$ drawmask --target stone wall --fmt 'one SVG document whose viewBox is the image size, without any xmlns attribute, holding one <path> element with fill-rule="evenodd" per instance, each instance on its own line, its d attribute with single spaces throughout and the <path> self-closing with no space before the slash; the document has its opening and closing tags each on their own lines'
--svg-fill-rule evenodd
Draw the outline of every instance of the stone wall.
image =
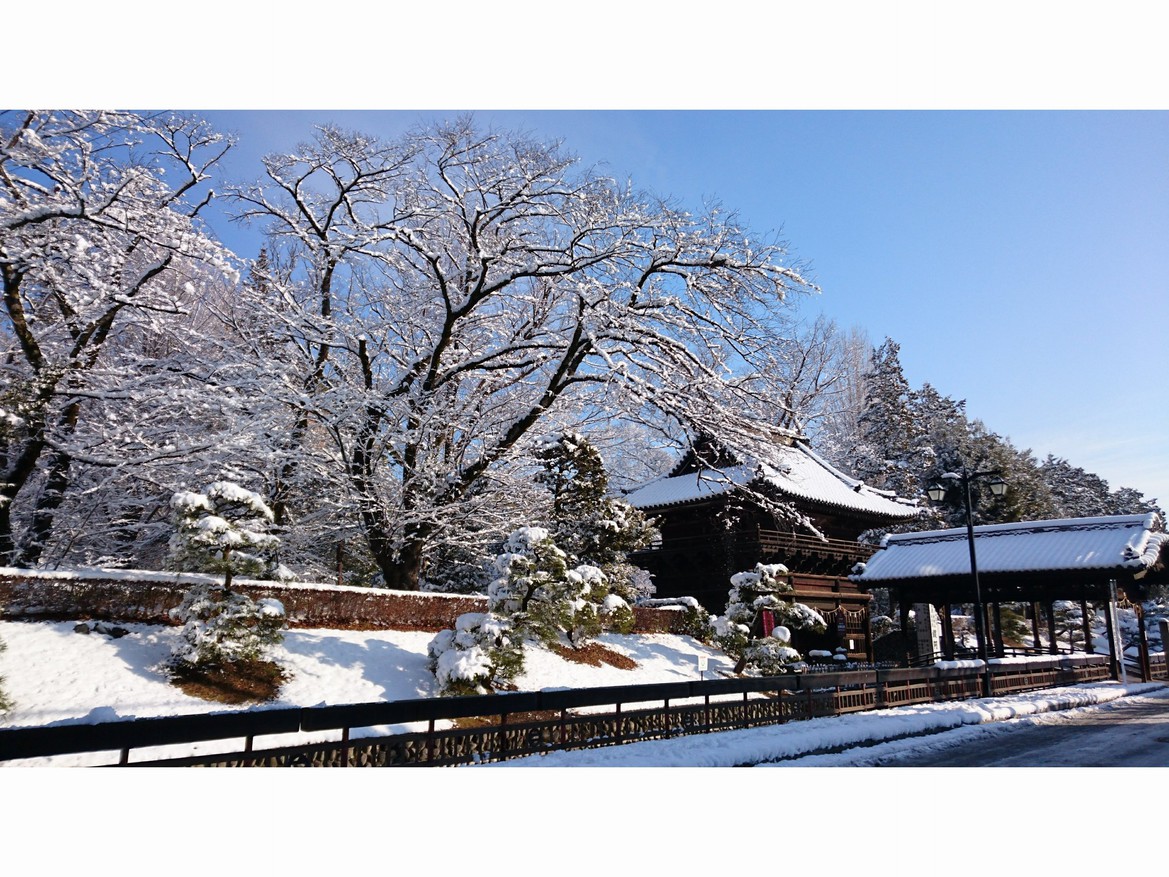
<svg viewBox="0 0 1169 877">
<path fill-rule="evenodd" d="M 84 620 L 89 619 L 129 622 L 171 623 L 168 611 L 178 605 L 186 589 L 195 584 L 220 582 L 218 576 L 115 570 L 48 572 L 0 568 L 0 619 Z M 290 628 L 383 629 L 434 631 L 452 627 L 460 614 L 486 611 L 487 603 L 485 596 L 410 592 L 325 584 L 289 583 L 235 579 L 232 588 L 253 598 L 272 597 L 283 603 Z M 682 619 L 681 611 L 635 607 L 635 616 L 639 632 L 677 632 Z"/>
</svg>

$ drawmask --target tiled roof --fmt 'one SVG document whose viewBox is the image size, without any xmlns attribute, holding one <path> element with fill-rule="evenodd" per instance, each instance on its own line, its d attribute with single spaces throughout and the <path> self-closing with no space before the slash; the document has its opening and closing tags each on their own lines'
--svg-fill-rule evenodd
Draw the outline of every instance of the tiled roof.
<svg viewBox="0 0 1169 877">
<path fill-rule="evenodd" d="M 980 574 L 1062 571 L 1140 572 L 1157 566 L 1164 550 L 1169 550 L 1169 539 L 1157 514 L 1148 514 L 1038 521 L 974 527 L 977 563 Z M 945 576 L 967 575 L 971 572 L 967 528 L 888 535 L 881 550 L 875 553 L 860 573 L 851 577 L 854 581 L 870 586 L 892 581 Z"/>
<path fill-rule="evenodd" d="M 909 520 L 921 513 L 914 504 L 894 497 L 887 492 L 875 490 L 837 470 L 816 455 L 802 442 L 788 446 L 777 446 L 767 462 L 754 465 L 739 465 L 717 470 L 708 469 L 657 479 L 628 494 L 625 499 L 638 509 L 651 510 L 697 502 L 754 482 L 770 485 L 788 498 L 844 511 L 862 514 L 890 521 Z"/>
</svg>

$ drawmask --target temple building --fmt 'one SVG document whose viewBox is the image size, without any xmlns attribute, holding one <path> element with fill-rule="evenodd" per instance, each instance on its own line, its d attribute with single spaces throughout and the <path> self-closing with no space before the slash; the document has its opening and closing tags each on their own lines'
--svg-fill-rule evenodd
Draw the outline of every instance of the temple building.
<svg viewBox="0 0 1169 877">
<path fill-rule="evenodd" d="M 751 459 L 709 439 L 699 441 L 666 475 L 627 493 L 627 502 L 658 520 L 661 542 L 629 558 L 652 574 L 659 597 L 692 596 L 710 611 L 721 612 L 726 604 L 731 574 L 754 568 L 757 563 L 780 563 L 787 567 L 792 599 L 815 608 L 829 622 L 826 635 L 796 643 L 801 650 L 843 648 L 851 659 L 871 659 L 870 594 L 848 578 L 855 565 L 868 559 L 877 546 L 858 542 L 862 533 L 915 519 L 922 513 L 915 503 L 872 488 L 840 472 L 813 452 L 806 437 L 778 431 L 766 459 Z"/>
</svg>

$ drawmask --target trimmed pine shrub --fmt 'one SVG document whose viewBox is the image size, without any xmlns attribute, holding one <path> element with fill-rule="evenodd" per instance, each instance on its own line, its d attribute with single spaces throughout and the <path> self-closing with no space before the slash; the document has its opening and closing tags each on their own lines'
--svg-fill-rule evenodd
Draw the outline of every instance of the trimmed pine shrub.
<svg viewBox="0 0 1169 877">
<path fill-rule="evenodd" d="M 256 601 L 242 594 L 217 585 L 199 585 L 188 591 L 180 605 L 170 612 L 183 625 L 179 642 L 172 653 L 171 666 L 182 668 L 200 668 L 263 659 L 267 649 L 282 642 L 286 619 L 283 605 L 275 599 L 267 598 Z"/>
</svg>

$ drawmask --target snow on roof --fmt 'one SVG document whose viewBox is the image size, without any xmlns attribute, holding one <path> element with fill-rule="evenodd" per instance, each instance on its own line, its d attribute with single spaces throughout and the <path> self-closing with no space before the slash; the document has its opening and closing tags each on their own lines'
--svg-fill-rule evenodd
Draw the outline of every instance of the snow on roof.
<svg viewBox="0 0 1169 877">
<path fill-rule="evenodd" d="M 1155 566 L 1169 540 L 1156 513 L 1132 515 L 1036 521 L 974 527 L 977 563 L 980 574 L 1050 571 L 1106 571 L 1140 573 Z M 963 528 L 887 535 L 882 547 L 851 580 L 867 585 L 896 580 L 971 574 L 967 529 Z"/>
<path fill-rule="evenodd" d="M 797 442 L 789 446 L 777 445 L 768 460 L 754 465 L 740 465 L 717 469 L 705 469 L 661 478 L 629 493 L 625 499 L 636 508 L 650 510 L 700 501 L 759 480 L 775 488 L 787 497 L 833 508 L 893 520 L 910 520 L 920 513 L 916 505 L 886 492 L 874 489 L 836 469 L 812 452 L 805 443 Z"/>
</svg>

